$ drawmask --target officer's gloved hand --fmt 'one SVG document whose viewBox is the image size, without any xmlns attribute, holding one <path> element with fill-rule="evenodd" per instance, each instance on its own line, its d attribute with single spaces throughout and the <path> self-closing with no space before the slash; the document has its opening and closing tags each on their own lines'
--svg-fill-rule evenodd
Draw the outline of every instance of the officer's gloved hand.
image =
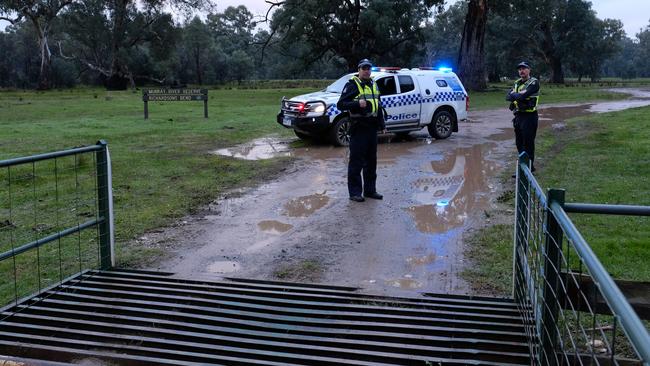
<svg viewBox="0 0 650 366">
<path fill-rule="evenodd" d="M 516 108 L 515 104 L 513 103 L 515 102 L 511 102 L 509 105 L 509 109 L 510 111 L 514 111 Z"/>
</svg>

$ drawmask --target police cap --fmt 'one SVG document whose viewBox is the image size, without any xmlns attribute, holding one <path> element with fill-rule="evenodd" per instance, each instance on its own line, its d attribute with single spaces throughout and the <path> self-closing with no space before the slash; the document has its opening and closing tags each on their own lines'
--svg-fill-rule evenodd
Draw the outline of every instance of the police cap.
<svg viewBox="0 0 650 366">
<path fill-rule="evenodd" d="M 523 61 L 521 62 L 517 65 L 517 69 L 522 68 L 526 68 L 530 69 L 531 68 L 529 64 L 527 62 Z"/>
<path fill-rule="evenodd" d="M 372 63 L 369 59 L 365 59 L 365 58 L 361 60 L 360 60 L 358 64 L 358 68 L 360 68 L 364 66 L 368 66 L 372 67 Z"/>
</svg>

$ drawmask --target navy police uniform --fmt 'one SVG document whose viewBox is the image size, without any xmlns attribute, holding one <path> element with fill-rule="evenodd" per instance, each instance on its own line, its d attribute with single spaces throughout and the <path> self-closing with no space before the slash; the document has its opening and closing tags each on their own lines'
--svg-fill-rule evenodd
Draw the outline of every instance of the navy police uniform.
<svg viewBox="0 0 650 366">
<path fill-rule="evenodd" d="M 378 141 L 377 132 L 385 129 L 384 115 L 380 100 L 377 85 L 371 80 L 363 80 L 355 75 L 348 82 L 343 89 L 341 96 L 337 104 L 339 110 L 348 112 L 350 117 L 350 154 L 348 168 L 348 187 L 350 198 L 354 200 L 362 200 L 362 196 L 379 199 L 383 198 L 376 190 L 377 145 Z M 362 109 L 359 103 L 360 99 L 366 99 L 366 107 Z"/>
<path fill-rule="evenodd" d="M 535 170 L 533 162 L 535 155 L 535 141 L 538 124 L 538 115 L 537 108 L 539 101 L 539 95 L 540 85 L 538 80 L 532 76 L 525 80 L 519 79 L 515 81 L 513 88 L 506 96 L 506 100 L 510 102 L 510 108 L 514 114 L 513 125 L 515 132 L 516 144 L 518 153 L 526 152 L 530 159 L 531 171 Z M 517 67 L 526 67 L 530 68 L 527 64 L 522 62 Z"/>
</svg>

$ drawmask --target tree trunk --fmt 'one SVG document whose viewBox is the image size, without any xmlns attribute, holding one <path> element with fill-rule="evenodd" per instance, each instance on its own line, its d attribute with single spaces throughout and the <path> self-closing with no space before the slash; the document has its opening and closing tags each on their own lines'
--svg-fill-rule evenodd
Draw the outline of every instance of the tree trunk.
<svg viewBox="0 0 650 366">
<path fill-rule="evenodd" d="M 561 58 L 554 55 L 550 57 L 551 65 L 551 70 L 550 81 L 551 83 L 564 84 L 565 80 L 564 81 L 564 76 Z"/>
<path fill-rule="evenodd" d="M 467 89 L 478 91 L 487 89 L 485 65 L 484 41 L 486 29 L 488 12 L 488 0 L 470 0 L 468 6 L 468 11 L 466 16 L 458 59 L 458 75 Z"/>
<path fill-rule="evenodd" d="M 550 78 L 550 82 L 553 83 L 564 84 L 564 75 L 561 57 L 557 52 L 550 25 L 546 22 L 541 25 L 544 36 L 542 43 L 542 51 L 549 66 L 551 71 Z"/>
<path fill-rule="evenodd" d="M 38 90 L 46 90 L 50 89 L 51 69 L 51 53 L 49 48 L 47 35 L 48 29 L 47 21 L 43 26 L 38 18 L 29 12 L 27 15 L 35 29 L 38 40 L 40 56 L 41 56 L 41 62 L 39 71 Z"/>
<path fill-rule="evenodd" d="M 51 85 L 51 53 L 48 44 L 47 37 L 44 33 L 39 31 L 39 46 L 41 54 L 41 62 L 39 74 L 38 90 L 46 90 L 50 89 Z"/>
<path fill-rule="evenodd" d="M 202 65 L 201 67 L 200 56 L 200 51 L 196 50 L 195 49 L 194 54 L 196 71 L 197 79 L 198 84 L 201 85 L 203 84 Z"/>
<path fill-rule="evenodd" d="M 113 25 L 113 36 L 111 40 L 111 58 L 110 73 L 105 83 L 108 90 L 126 90 L 129 83 L 129 79 L 124 71 L 121 58 L 120 53 L 126 30 L 125 28 L 127 13 L 127 6 L 130 0 L 115 0 L 115 7 Z"/>
</svg>

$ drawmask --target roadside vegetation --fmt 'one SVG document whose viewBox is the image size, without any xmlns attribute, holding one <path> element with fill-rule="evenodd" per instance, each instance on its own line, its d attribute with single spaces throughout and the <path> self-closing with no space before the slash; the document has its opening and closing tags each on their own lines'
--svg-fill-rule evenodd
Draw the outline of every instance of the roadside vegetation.
<svg viewBox="0 0 650 366">
<path fill-rule="evenodd" d="M 543 129 L 538 138 L 539 162 L 536 176 L 543 188 L 559 188 L 566 189 L 566 202 L 643 205 L 650 206 L 650 185 L 647 180 L 650 175 L 650 127 L 647 123 L 650 108 L 646 107 L 619 112 L 595 115 L 569 120 L 564 129 Z M 650 267 L 647 262 L 650 257 L 650 222 L 648 217 L 572 214 L 571 218 L 610 274 L 616 279 L 650 281 Z M 479 289 L 488 292 L 509 295 L 511 291 L 513 230 L 511 224 L 499 224 L 482 229 L 470 238 L 470 257 L 476 264 L 464 274 Z M 501 208 L 497 209 L 502 214 L 513 215 L 514 203 L 512 189 L 500 195 Z M 505 184 L 515 186 L 509 171 L 502 178 Z"/>
</svg>

